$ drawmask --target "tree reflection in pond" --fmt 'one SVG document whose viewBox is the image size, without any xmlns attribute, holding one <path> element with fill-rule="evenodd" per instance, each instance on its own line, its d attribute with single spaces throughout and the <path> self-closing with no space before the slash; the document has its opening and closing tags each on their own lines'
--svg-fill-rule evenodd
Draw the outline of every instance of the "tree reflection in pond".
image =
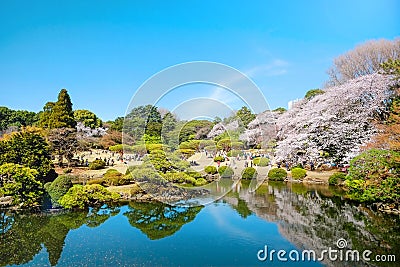
<svg viewBox="0 0 400 267">
<path fill-rule="evenodd" d="M 348 243 L 347 249 L 357 250 L 361 253 L 367 249 L 373 252 L 371 258 L 378 254 L 393 254 L 400 257 L 400 216 L 389 215 L 374 211 L 364 206 L 346 201 L 340 196 L 344 194 L 338 188 L 325 186 L 307 186 L 298 183 L 294 184 L 273 182 L 259 187 L 255 193 L 250 193 L 247 189 L 247 183 L 241 183 L 239 191 L 225 196 L 224 201 L 228 203 L 236 210 L 241 206 L 240 210 L 249 210 L 257 216 L 277 223 L 281 234 L 300 249 L 312 249 L 319 253 L 324 249 L 337 249 L 336 242 L 339 238 L 345 238 Z M 345 262 L 337 262 L 323 261 L 327 266 L 347 266 Z M 353 263 L 354 266 L 365 266 L 366 262 Z M 377 265 L 388 266 L 397 266 L 389 263 Z"/>
<path fill-rule="evenodd" d="M 64 241 L 68 233 L 72 229 L 76 229 L 84 225 L 91 227 L 97 227 L 109 218 L 112 214 L 116 214 L 116 208 L 112 209 L 109 208 L 105 209 L 93 209 L 83 212 L 64 212 L 56 214 L 44 214 L 46 213 L 34 214 L 13 213 L 6 211 L 0 211 L 0 232 L 1 236 L 0 243 L 0 266 L 23 264 L 31 261 L 42 249 L 42 245 L 46 248 L 49 255 L 49 261 L 52 266 L 56 265 L 61 255 L 64 245 Z"/>
<path fill-rule="evenodd" d="M 128 218 L 130 224 L 134 227 L 140 229 L 150 240 L 155 240 L 170 236 L 179 231 L 182 226 L 192 221 L 201 210 L 203 206 L 193 207 L 186 207 L 172 206 L 162 203 L 157 202 L 153 203 L 129 202 L 129 210 L 123 214 Z"/>
</svg>

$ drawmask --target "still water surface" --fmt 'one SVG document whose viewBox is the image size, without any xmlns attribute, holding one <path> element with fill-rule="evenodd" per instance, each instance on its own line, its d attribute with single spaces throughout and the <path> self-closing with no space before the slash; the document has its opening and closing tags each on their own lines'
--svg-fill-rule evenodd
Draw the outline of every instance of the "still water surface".
<svg viewBox="0 0 400 267">
<path fill-rule="evenodd" d="M 336 249 L 336 241 L 340 238 L 347 240 L 347 249 L 370 250 L 375 254 L 394 254 L 400 258 L 400 223 L 399 216 L 390 216 L 344 201 L 337 189 L 326 187 L 307 187 L 297 184 L 271 183 L 262 185 L 256 192 L 251 193 L 247 190 L 248 184 L 244 181 L 222 199 L 203 207 L 174 207 L 159 203 L 145 203 L 131 202 L 120 206 L 95 209 L 84 212 L 66 212 L 54 214 L 13 214 L 4 212 L 0 213 L 0 266 L 179 266 L 366 266 L 365 262 L 354 262 L 350 263 L 326 260 L 322 262 L 279 262 L 276 257 L 273 262 L 268 261 L 260 262 L 257 258 L 257 252 L 267 245 L 269 250 L 297 250 L 312 249 L 317 253 L 329 247 Z M 393 262 L 387 266 L 397 266 Z M 377 263 L 368 263 L 372 266 Z"/>
</svg>

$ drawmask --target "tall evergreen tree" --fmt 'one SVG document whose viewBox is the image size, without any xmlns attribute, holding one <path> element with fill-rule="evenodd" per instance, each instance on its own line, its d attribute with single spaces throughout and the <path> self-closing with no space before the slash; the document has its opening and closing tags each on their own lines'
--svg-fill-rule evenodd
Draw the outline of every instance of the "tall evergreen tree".
<svg viewBox="0 0 400 267">
<path fill-rule="evenodd" d="M 62 89 L 59 94 L 58 97 L 58 101 L 56 102 L 52 111 L 51 120 L 51 128 L 75 128 L 76 124 L 72 107 L 72 103 L 69 95 L 66 89 Z"/>
<path fill-rule="evenodd" d="M 48 128 L 52 129 L 57 128 L 75 128 L 76 122 L 74 119 L 74 113 L 72 109 L 72 103 L 69 95 L 66 89 L 62 89 L 59 94 L 57 102 L 47 102 L 43 109 L 43 111 L 40 115 L 40 125 L 45 128 Z"/>
</svg>

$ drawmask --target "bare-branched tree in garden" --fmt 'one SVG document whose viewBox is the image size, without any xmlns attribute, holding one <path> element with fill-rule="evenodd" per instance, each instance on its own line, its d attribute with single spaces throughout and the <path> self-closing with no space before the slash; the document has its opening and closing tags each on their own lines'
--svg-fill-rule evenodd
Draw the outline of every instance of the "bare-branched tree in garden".
<svg viewBox="0 0 400 267">
<path fill-rule="evenodd" d="M 387 40 L 383 39 L 377 40 L 372 40 L 357 46 L 353 49 L 342 55 L 341 55 L 334 59 L 333 65 L 327 72 L 329 76 L 329 81 L 327 82 L 327 86 L 333 86 L 343 84 L 343 83 L 352 79 L 378 72 L 381 68 L 381 64 L 391 59 L 395 60 L 400 58 L 400 37 L 393 40 Z"/>
</svg>

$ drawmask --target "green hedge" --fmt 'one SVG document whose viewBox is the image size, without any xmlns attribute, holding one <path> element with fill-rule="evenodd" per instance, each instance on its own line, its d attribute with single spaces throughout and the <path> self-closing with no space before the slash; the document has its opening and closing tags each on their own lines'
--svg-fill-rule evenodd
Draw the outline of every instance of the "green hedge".
<svg viewBox="0 0 400 267">
<path fill-rule="evenodd" d="M 242 173 L 242 178 L 245 179 L 252 179 L 254 176 L 254 179 L 257 175 L 257 172 L 255 168 L 251 167 L 248 167 L 244 169 Z"/>
<path fill-rule="evenodd" d="M 206 179 L 202 178 L 200 178 L 196 180 L 195 184 L 196 186 L 200 186 L 204 185 L 208 183 Z"/>
<path fill-rule="evenodd" d="M 126 175 L 124 175 L 118 171 L 114 169 L 110 169 L 104 174 L 103 179 L 103 185 L 112 186 L 125 185 L 130 183 L 130 176 Z"/>
<path fill-rule="evenodd" d="M 204 169 L 204 171 L 208 174 L 216 174 L 217 172 L 217 168 L 214 166 L 206 166 Z"/>
<path fill-rule="evenodd" d="M 296 167 L 292 169 L 291 170 L 292 178 L 297 180 L 298 179 L 302 179 L 307 176 L 307 172 L 306 170 L 301 168 Z"/>
<path fill-rule="evenodd" d="M 274 181 L 283 181 L 287 176 L 287 171 L 281 168 L 272 168 L 274 169 L 270 169 L 269 173 L 268 171 L 268 176 L 269 180 Z"/>
<path fill-rule="evenodd" d="M 233 176 L 234 175 L 234 171 L 231 167 L 227 166 L 220 166 L 222 167 L 218 168 L 218 172 L 221 177 L 225 178 L 229 178 Z"/>
<path fill-rule="evenodd" d="M 96 160 L 92 162 L 89 165 L 89 169 L 92 170 L 96 170 L 103 169 L 105 166 L 106 165 L 104 161 L 102 160 Z"/>
<path fill-rule="evenodd" d="M 253 158 L 253 163 L 257 166 L 263 167 L 268 166 L 269 162 L 269 159 L 267 158 L 262 157 L 258 157 L 254 159 Z"/>
<path fill-rule="evenodd" d="M 217 161 L 224 162 L 225 160 L 226 159 L 222 156 L 217 156 L 214 158 L 214 162 L 219 162 Z"/>
</svg>

